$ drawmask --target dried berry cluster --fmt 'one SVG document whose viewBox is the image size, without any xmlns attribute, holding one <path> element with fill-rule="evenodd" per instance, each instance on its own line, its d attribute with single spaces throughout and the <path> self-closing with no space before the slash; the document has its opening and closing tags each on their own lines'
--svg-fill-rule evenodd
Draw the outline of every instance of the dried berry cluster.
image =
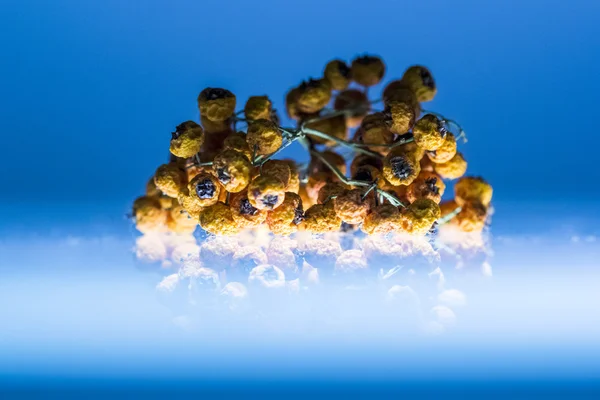
<svg viewBox="0 0 600 400">
<path fill-rule="evenodd" d="M 233 235 L 243 230 L 266 226 L 276 235 L 289 235 L 299 231 L 322 233 L 353 229 L 359 229 L 368 234 L 402 233 L 425 235 L 437 224 L 452 223 L 464 231 L 480 231 L 485 224 L 492 195 L 492 187 L 481 178 L 465 177 L 467 163 L 457 148 L 457 140 L 463 133 L 458 124 L 436 113 L 424 111 L 420 105 L 433 99 L 437 91 L 434 79 L 424 66 L 411 66 L 402 77 L 386 85 L 380 100 L 369 100 L 368 88 L 381 82 L 386 69 L 382 60 L 371 55 L 355 58 L 350 65 L 338 59 L 326 64 L 322 78 L 309 80 L 290 90 L 286 97 L 286 108 L 289 118 L 296 122 L 295 127 L 283 127 L 272 102 L 267 96 L 250 96 L 242 110 L 236 112 L 236 96 L 226 89 L 206 88 L 197 96 L 201 122 L 186 121 L 177 126 L 170 142 L 171 162 L 160 166 L 147 184 L 146 195 L 134 200 L 133 211 L 137 229 L 143 233 L 167 231 L 191 234 L 197 226 L 214 235 Z M 310 155 L 310 164 L 302 166 L 289 159 L 276 159 L 279 152 L 294 142 L 299 142 Z M 446 180 L 456 180 L 454 199 L 442 202 Z M 455 136 L 450 129 L 460 129 L 460 135 Z"/>
</svg>

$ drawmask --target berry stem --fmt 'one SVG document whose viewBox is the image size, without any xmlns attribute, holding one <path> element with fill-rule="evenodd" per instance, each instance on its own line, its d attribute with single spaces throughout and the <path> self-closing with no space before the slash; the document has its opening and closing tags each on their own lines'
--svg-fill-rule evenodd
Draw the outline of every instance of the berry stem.
<svg viewBox="0 0 600 400">
<path fill-rule="evenodd" d="M 290 134 L 287 142 L 282 145 L 274 152 L 270 154 L 266 155 L 262 157 L 260 156 L 255 159 L 253 163 L 254 166 L 261 166 L 267 161 L 289 146 L 294 142 L 305 135 L 301 132 L 290 132 L 280 127 L 279 129 L 286 133 Z"/>
<path fill-rule="evenodd" d="M 439 118 L 445 123 L 452 125 L 457 129 L 458 129 L 459 133 L 457 136 L 457 140 L 462 137 L 464 144 L 465 142 L 466 144 L 467 140 L 466 134 L 461 125 L 456 122 L 455 120 L 449 119 L 445 117 L 441 114 L 433 111 L 425 110 L 421 110 L 425 114 L 430 114 L 434 115 Z"/>
<path fill-rule="evenodd" d="M 310 154 L 321 161 L 321 162 L 335 174 L 337 178 L 341 180 L 345 185 L 360 186 L 367 187 L 372 185 L 372 183 L 364 181 L 348 179 L 338 168 L 333 165 L 327 160 L 318 152 L 314 150 L 310 150 Z M 393 195 L 378 188 L 375 188 L 376 191 L 393 205 L 397 207 L 400 206 L 405 208 L 406 207 L 398 198 Z"/>
<path fill-rule="evenodd" d="M 459 206 L 451 212 L 445 216 L 437 220 L 438 225 L 443 225 L 451 221 L 457 215 L 462 211 L 462 207 Z"/>
<path fill-rule="evenodd" d="M 310 135 L 322 138 L 327 140 L 331 140 L 343 146 L 351 148 L 355 151 L 362 153 L 375 158 L 381 159 L 382 155 L 378 153 L 369 150 L 361 147 L 359 144 L 355 143 L 348 142 L 348 141 L 331 136 L 320 131 L 305 127 L 304 124 L 300 128 L 301 132 Z"/>
</svg>

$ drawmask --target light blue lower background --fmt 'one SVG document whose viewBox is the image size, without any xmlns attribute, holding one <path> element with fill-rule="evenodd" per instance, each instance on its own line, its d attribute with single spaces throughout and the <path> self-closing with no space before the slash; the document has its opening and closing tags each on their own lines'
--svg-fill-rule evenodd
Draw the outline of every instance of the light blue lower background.
<svg viewBox="0 0 600 400">
<path fill-rule="evenodd" d="M 435 395 L 495 393 L 502 397 L 514 394 L 588 394 L 599 388 L 600 370 L 599 264 L 600 248 L 598 218 L 583 217 L 580 212 L 569 214 L 561 204 L 499 203 L 493 225 L 493 280 L 474 279 L 462 286 L 469 302 L 458 314 L 456 329 L 442 336 L 416 336 L 372 331 L 358 324 L 346 332 L 313 332 L 309 335 L 291 332 L 241 332 L 230 327 L 187 332 L 172 323 L 173 314 L 156 300 L 154 288 L 160 277 L 135 269 L 133 258 L 134 233 L 116 206 L 85 221 L 86 209 L 72 209 L 73 219 L 62 219 L 61 224 L 49 225 L 48 211 L 19 219 L 27 228 L 14 224 L 1 231 L 0 258 L 4 278 L 0 283 L 0 353 L 0 389 L 46 390 L 73 395 L 78 390 L 94 390 L 96 394 L 129 393 L 133 390 L 149 390 L 148 394 L 183 395 L 192 391 L 272 393 L 292 388 L 303 393 L 335 390 L 369 394 L 400 390 Z M 590 204 L 580 204 L 577 210 L 585 210 Z"/>
</svg>

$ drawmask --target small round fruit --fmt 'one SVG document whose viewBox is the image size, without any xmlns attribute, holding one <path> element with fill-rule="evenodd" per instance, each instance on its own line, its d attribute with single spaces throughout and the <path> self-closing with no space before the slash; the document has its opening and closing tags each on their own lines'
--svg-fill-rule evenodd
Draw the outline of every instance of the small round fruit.
<svg viewBox="0 0 600 400">
<path fill-rule="evenodd" d="M 461 152 L 457 152 L 454 157 L 450 160 L 444 163 L 434 164 L 434 168 L 436 173 L 445 179 L 457 179 L 461 177 L 466 173 L 467 167 L 467 163 L 463 156 Z"/>
<path fill-rule="evenodd" d="M 385 73 L 385 66 L 380 57 L 366 55 L 366 56 L 359 57 L 353 60 L 351 66 L 351 72 L 353 80 L 359 84 L 367 87 L 375 85 L 381 81 Z"/>
<path fill-rule="evenodd" d="M 154 178 L 155 185 L 160 191 L 170 197 L 177 198 L 179 193 L 186 183 L 186 175 L 184 171 L 180 169 L 176 163 L 171 163 L 167 164 L 163 164 L 157 168 Z"/>
<path fill-rule="evenodd" d="M 440 176 L 432 172 L 422 171 L 421 172 L 418 177 L 408 186 L 406 194 L 408 199 L 411 203 L 421 198 L 427 198 L 439 204 L 442 196 L 445 190 L 445 185 Z"/>
<path fill-rule="evenodd" d="M 411 89 L 416 95 L 420 102 L 424 102 L 431 101 L 435 96 L 437 90 L 435 82 L 430 72 L 426 67 L 420 66 L 413 66 L 408 68 L 404 74 L 402 79 Z"/>
<path fill-rule="evenodd" d="M 397 148 L 390 152 L 383 160 L 383 174 L 386 180 L 391 184 L 395 186 L 404 185 L 408 185 L 414 181 L 420 172 L 420 163 L 415 159 L 415 155 L 400 148 Z"/>
<path fill-rule="evenodd" d="M 251 96 L 248 100 L 245 105 L 244 111 L 246 119 L 250 120 L 267 119 L 271 118 L 272 107 L 272 103 L 267 96 Z"/>
<path fill-rule="evenodd" d="M 310 207 L 305 211 L 303 227 L 306 231 L 314 233 L 323 233 L 336 231 L 340 229 L 342 221 L 337 215 L 331 201 L 324 204 L 316 204 Z"/>
<path fill-rule="evenodd" d="M 324 78 L 328 81 L 331 86 L 332 90 L 343 90 L 347 88 L 351 81 L 351 70 L 345 62 L 341 60 L 331 60 L 326 66 L 324 72 Z"/>
<path fill-rule="evenodd" d="M 177 157 L 186 158 L 192 157 L 199 152 L 204 141 L 204 133 L 202 127 L 193 121 L 187 121 L 177 126 L 175 132 L 172 133 L 172 138 L 170 144 L 170 152 Z"/>
<path fill-rule="evenodd" d="M 358 224 L 362 222 L 370 211 L 370 203 L 365 199 L 363 197 L 364 190 L 360 189 L 351 189 L 353 190 L 348 190 L 338 195 L 334 200 L 333 198 L 334 209 L 338 217 L 344 222 L 348 224 Z"/>
<path fill-rule="evenodd" d="M 235 193 L 242 191 L 247 187 L 250 181 L 252 167 L 250 162 L 246 156 L 241 153 L 234 150 L 224 150 L 217 155 L 213 162 L 213 169 L 214 173 L 221 184 L 228 192 Z"/>
<path fill-rule="evenodd" d="M 385 234 L 398 231 L 401 225 L 401 215 L 397 207 L 390 204 L 382 204 L 375 207 L 371 213 L 367 215 L 362 225 L 361 229 L 366 233 L 371 235 L 376 234 Z"/>
<path fill-rule="evenodd" d="M 233 218 L 240 228 L 250 228 L 258 226 L 265 222 L 267 215 L 266 211 L 255 208 L 250 202 L 246 191 L 243 192 L 232 194 L 230 199 L 230 203 Z"/>
<path fill-rule="evenodd" d="M 421 198 L 410 204 L 402 215 L 402 230 L 413 235 L 424 235 L 428 233 L 435 222 L 440 218 L 441 214 L 438 204 L 429 199 Z"/>
<path fill-rule="evenodd" d="M 331 98 L 331 87 L 328 81 L 324 79 L 311 79 L 302 83 L 299 87 L 299 93 L 296 104 L 299 111 L 305 113 L 314 113 L 319 111 L 326 107 Z"/>
<path fill-rule="evenodd" d="M 285 185 L 281 180 L 272 176 L 260 175 L 251 182 L 248 187 L 248 198 L 252 206 L 260 210 L 271 210 L 275 209 L 282 204 L 285 198 Z"/>
<path fill-rule="evenodd" d="M 216 203 L 219 199 L 221 191 L 221 186 L 216 177 L 211 174 L 205 172 L 197 175 L 188 185 L 188 193 L 198 199 L 198 204 L 202 207 L 207 207 Z"/>
<path fill-rule="evenodd" d="M 454 187 L 455 193 L 455 199 L 458 205 L 463 205 L 466 203 L 479 203 L 486 207 L 490 204 L 492 198 L 493 192 L 492 186 L 481 177 L 462 177 L 456 182 Z"/>
<path fill-rule="evenodd" d="M 215 235 L 230 235 L 237 234 L 240 230 L 234 219 L 233 219 L 231 210 L 229 206 L 222 202 L 218 202 L 205 208 L 200 215 L 200 224 L 203 229 L 208 232 Z"/>
<path fill-rule="evenodd" d="M 435 150 L 426 152 L 428 158 L 431 162 L 436 163 L 443 163 L 447 162 L 453 158 L 457 151 L 457 145 L 455 136 L 452 133 L 448 132 L 445 139 L 443 143 L 440 147 Z"/>
<path fill-rule="evenodd" d="M 441 147 L 444 143 L 448 132 L 446 128 L 445 123 L 433 114 L 427 114 L 415 123 L 413 130 L 414 142 L 426 151 L 434 151 Z"/>
<path fill-rule="evenodd" d="M 286 192 L 284 201 L 277 209 L 268 212 L 266 220 L 271 232 L 277 235 L 290 235 L 298 230 L 298 226 L 304 219 L 304 215 L 301 198 L 296 193 Z"/>
<path fill-rule="evenodd" d="M 283 141 L 281 132 L 276 124 L 270 120 L 264 119 L 260 119 L 249 123 L 246 137 L 251 153 L 256 149 L 256 155 L 267 155 L 273 153 L 281 147 Z"/>
<path fill-rule="evenodd" d="M 212 121 L 217 122 L 224 121 L 234 115 L 236 104 L 236 99 L 235 95 L 226 89 L 216 88 L 206 88 L 199 93 L 198 100 L 198 105 L 201 115 Z"/>
</svg>

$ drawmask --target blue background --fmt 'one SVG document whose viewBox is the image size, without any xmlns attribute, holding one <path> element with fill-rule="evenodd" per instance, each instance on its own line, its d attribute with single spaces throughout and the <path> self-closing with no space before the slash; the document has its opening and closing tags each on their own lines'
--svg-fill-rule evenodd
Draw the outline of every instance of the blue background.
<svg viewBox="0 0 600 400">
<path fill-rule="evenodd" d="M 541 200 L 568 200 L 597 196 L 600 186 L 590 183 L 598 177 L 595 149 L 600 148 L 600 135 L 596 134 L 600 57 L 600 3 L 596 1 L 367 1 L 173 1 L 3 1 L 2 6 L 0 128 L 3 134 L 3 202 L 42 204 L 52 209 L 66 203 L 102 205 L 125 203 L 142 191 L 146 180 L 167 156 L 166 148 L 173 126 L 186 119 L 197 119 L 196 96 L 206 86 L 223 86 L 237 93 L 241 104 L 250 94 L 270 94 L 281 109 L 285 92 L 305 78 L 321 74 L 325 63 L 336 56 L 350 60 L 357 54 L 366 52 L 381 55 L 388 65 L 387 81 L 400 76 L 406 67 L 418 62 L 432 69 L 440 91 L 429 107 L 462 122 L 471 140 L 463 147 L 471 173 L 484 175 L 496 186 L 496 200 L 530 199 Z"/>
<path fill-rule="evenodd" d="M 597 232 L 597 212 L 587 206 L 596 202 L 600 191 L 598 165 L 600 142 L 597 118 L 600 84 L 600 2 L 591 0 L 417 1 L 372 0 L 366 1 L 149 1 L 1 0 L 0 5 L 0 130 L 2 134 L 0 228 L 4 256 L 0 255 L 0 268 L 5 271 L 65 270 L 81 261 L 83 254 L 67 256 L 51 245 L 40 245 L 42 254 L 28 249 L 32 237 L 121 234 L 130 228 L 123 216 L 158 164 L 165 161 L 170 133 L 181 120 L 197 119 L 196 96 L 206 85 L 232 89 L 242 105 L 247 96 L 269 94 L 281 110 L 285 91 L 307 77 L 320 75 L 326 62 L 337 57 L 350 60 L 357 54 L 370 53 L 382 56 L 388 67 L 385 81 L 400 77 L 406 67 L 417 63 L 430 67 L 439 89 L 436 99 L 426 106 L 462 123 L 470 141 L 461 147 L 469 163 L 469 173 L 483 176 L 494 185 L 497 213 L 494 230 L 504 233 L 558 230 L 571 223 L 588 233 Z M 107 261 L 115 267 L 126 246 L 106 246 L 121 253 L 96 255 L 82 269 L 87 274 Z M 288 154 L 300 157 L 297 147 Z M 25 255 L 18 263 L 15 254 Z"/>
</svg>

